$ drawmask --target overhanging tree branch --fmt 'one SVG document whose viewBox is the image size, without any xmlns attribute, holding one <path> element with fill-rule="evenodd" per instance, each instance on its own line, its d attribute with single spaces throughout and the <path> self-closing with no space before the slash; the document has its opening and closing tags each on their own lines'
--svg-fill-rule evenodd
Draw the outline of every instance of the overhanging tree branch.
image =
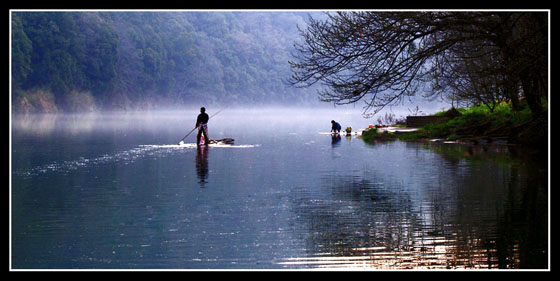
<svg viewBox="0 0 560 281">
<path fill-rule="evenodd" d="M 530 52 L 532 43 L 539 50 L 546 50 L 533 38 L 542 34 L 542 20 L 536 20 L 521 13 L 457 12 L 340 12 L 329 15 L 326 20 L 310 19 L 306 30 L 300 30 L 304 43 L 295 45 L 295 60 L 289 62 L 292 70 L 291 84 L 300 87 L 306 87 L 320 82 L 323 87 L 318 93 L 323 101 L 345 104 L 365 101 L 364 114 L 374 111 L 372 115 L 386 106 L 399 102 L 405 97 L 414 95 L 421 83 L 432 82 L 434 93 L 450 89 L 450 79 L 457 79 L 456 88 L 464 91 L 476 89 L 499 89 L 491 83 L 514 86 L 515 82 L 502 82 L 506 78 L 510 80 L 519 79 L 519 67 L 538 72 L 541 62 L 530 62 L 513 56 Z M 527 79 L 541 79 L 547 75 L 523 75 Z M 528 42 L 522 49 L 514 44 Z M 547 54 L 529 56 L 543 59 Z M 494 64 L 507 61 L 506 67 Z M 535 92 L 524 95 L 543 95 Z M 526 87 L 531 91 L 539 87 Z M 531 23 L 537 27 L 529 28 Z M 493 79 L 500 81 L 488 83 Z M 541 85 L 535 82 L 530 85 Z M 498 95 L 504 95 L 498 90 Z"/>
</svg>

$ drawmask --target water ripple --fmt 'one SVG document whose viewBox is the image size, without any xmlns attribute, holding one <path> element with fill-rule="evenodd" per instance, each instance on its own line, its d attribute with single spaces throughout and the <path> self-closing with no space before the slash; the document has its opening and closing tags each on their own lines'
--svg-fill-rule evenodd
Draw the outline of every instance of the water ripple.
<svg viewBox="0 0 560 281">
<path fill-rule="evenodd" d="M 196 149 L 196 143 L 184 143 L 180 145 L 176 144 L 150 145 L 140 145 L 129 150 L 118 152 L 112 155 L 106 154 L 93 158 L 80 157 L 79 159 L 61 162 L 55 162 L 34 167 L 30 169 L 12 171 L 15 176 L 29 177 L 36 176 L 51 172 L 61 172 L 65 173 L 82 168 L 90 167 L 112 163 L 119 162 L 125 165 L 131 164 L 139 158 L 147 156 L 162 156 L 179 151 L 187 149 Z M 217 148 L 252 148 L 260 146 L 251 144 L 245 145 L 217 144 L 211 144 L 210 147 Z"/>
</svg>

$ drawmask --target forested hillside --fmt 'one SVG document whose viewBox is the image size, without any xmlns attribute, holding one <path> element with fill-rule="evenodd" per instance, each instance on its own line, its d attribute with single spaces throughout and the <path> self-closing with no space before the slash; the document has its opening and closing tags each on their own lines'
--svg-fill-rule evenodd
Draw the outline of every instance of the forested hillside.
<svg viewBox="0 0 560 281">
<path fill-rule="evenodd" d="M 314 89 L 297 89 L 284 83 L 290 75 L 289 61 L 294 41 L 299 39 L 297 25 L 304 27 L 308 13 L 268 12 L 12 12 L 12 107 L 15 112 L 87 111 L 101 109 L 133 110 L 162 108 L 206 104 L 300 104 L 318 101 Z"/>
</svg>

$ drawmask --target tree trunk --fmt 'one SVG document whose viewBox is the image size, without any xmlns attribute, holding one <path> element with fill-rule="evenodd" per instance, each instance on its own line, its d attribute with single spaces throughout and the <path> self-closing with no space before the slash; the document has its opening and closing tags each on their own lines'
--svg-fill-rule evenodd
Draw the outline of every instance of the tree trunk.
<svg viewBox="0 0 560 281">
<path fill-rule="evenodd" d="M 536 119 L 540 118 L 544 115 L 545 111 L 542 105 L 541 98 L 542 96 L 546 96 L 546 92 L 544 95 L 539 90 L 543 88 L 539 86 L 538 76 L 530 70 L 521 72 L 521 79 L 524 95 L 528 105 L 534 118 Z"/>
</svg>

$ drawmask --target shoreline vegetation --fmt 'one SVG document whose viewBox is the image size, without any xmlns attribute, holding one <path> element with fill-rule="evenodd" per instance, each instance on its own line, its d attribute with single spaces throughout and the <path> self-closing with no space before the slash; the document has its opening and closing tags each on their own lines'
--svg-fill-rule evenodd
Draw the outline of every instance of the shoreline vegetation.
<svg viewBox="0 0 560 281">
<path fill-rule="evenodd" d="M 453 108 L 461 114 L 443 122 L 424 125 L 413 131 L 402 131 L 390 132 L 386 130 L 381 130 L 377 127 L 371 126 L 362 132 L 362 140 L 368 143 L 374 143 L 380 141 L 396 140 L 409 141 L 425 141 L 470 144 L 491 144 L 514 145 L 532 150 L 533 154 L 546 155 L 548 148 L 548 121 L 545 114 L 540 118 L 535 118 L 525 102 L 521 103 L 521 110 L 517 111 L 512 110 L 511 104 L 503 102 L 492 110 L 483 105 L 475 105 L 468 108 Z M 439 111 L 432 116 L 442 116 L 449 111 Z M 404 127 L 404 123 L 402 120 L 393 126 Z M 547 109 L 547 103 L 543 100 L 545 112 Z"/>
<path fill-rule="evenodd" d="M 281 78 L 290 76 L 291 70 L 286 61 L 290 60 L 293 42 L 300 40 L 297 26 L 304 26 L 307 13 L 297 12 L 268 13 L 264 12 L 245 13 L 229 12 L 108 12 L 98 11 L 88 12 L 14 11 L 10 13 L 11 25 L 11 62 L 10 77 L 12 109 L 14 113 L 53 113 L 86 112 L 114 110 L 149 110 L 195 104 L 264 104 L 272 102 L 287 104 L 318 104 L 314 88 L 295 89 Z"/>
</svg>

